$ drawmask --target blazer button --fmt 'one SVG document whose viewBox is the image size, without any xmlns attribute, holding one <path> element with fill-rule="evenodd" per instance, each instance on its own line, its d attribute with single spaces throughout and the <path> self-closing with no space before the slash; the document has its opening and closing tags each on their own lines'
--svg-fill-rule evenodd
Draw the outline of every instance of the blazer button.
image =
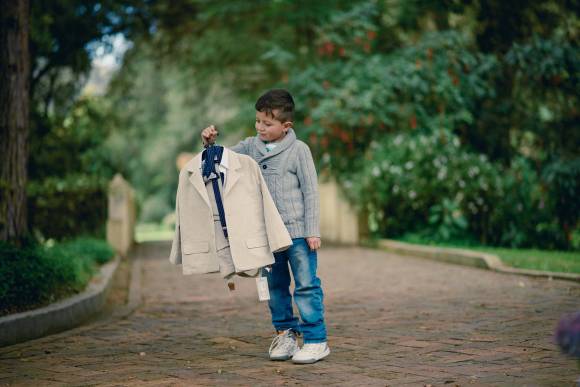
<svg viewBox="0 0 580 387">
<path fill-rule="evenodd" d="M 263 169 L 267 169 L 267 165 L 265 163 L 262 167 Z"/>
</svg>

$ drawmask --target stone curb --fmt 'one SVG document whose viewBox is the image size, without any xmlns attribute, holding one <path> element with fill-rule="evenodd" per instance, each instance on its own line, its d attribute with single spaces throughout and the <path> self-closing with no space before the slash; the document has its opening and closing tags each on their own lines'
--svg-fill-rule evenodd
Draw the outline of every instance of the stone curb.
<svg viewBox="0 0 580 387">
<path fill-rule="evenodd" d="M 523 269 L 515 268 L 505 265 L 497 255 L 469 250 L 453 248 L 446 248 L 418 245 L 386 239 L 382 239 L 377 243 L 380 248 L 391 252 L 403 255 L 408 255 L 436 260 L 449 263 L 462 265 L 485 269 L 503 273 L 523 275 L 537 277 L 543 277 L 551 279 L 560 279 L 580 282 L 580 274 L 557 272 L 549 272 L 537 270 Z"/>
<path fill-rule="evenodd" d="M 114 260 L 101 266 L 100 271 L 90 282 L 83 292 L 41 308 L 5 316 L 0 318 L 0 347 L 37 338 L 73 328 L 81 324 L 99 312 L 103 307 L 115 273 L 120 263 L 120 256 L 116 255 Z"/>
</svg>

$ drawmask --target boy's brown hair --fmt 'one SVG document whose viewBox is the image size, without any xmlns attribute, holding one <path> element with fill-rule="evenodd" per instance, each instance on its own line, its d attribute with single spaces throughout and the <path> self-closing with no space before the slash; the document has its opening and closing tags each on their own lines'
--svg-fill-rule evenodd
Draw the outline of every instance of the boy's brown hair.
<svg viewBox="0 0 580 387">
<path fill-rule="evenodd" d="M 271 89 L 258 98 L 254 108 L 258 111 L 263 112 L 283 123 L 289 121 L 293 121 L 294 109 L 295 104 L 291 95 L 286 89 Z M 274 116 L 273 111 L 275 109 L 279 109 L 277 116 Z"/>
</svg>

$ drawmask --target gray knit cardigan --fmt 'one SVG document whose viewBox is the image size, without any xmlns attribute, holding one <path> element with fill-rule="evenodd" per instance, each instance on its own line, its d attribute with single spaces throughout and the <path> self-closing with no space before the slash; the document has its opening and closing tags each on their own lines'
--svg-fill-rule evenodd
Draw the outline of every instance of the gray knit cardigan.
<svg viewBox="0 0 580 387">
<path fill-rule="evenodd" d="M 307 144 L 297 138 L 292 127 L 285 136 L 272 151 L 268 152 L 264 143 L 258 136 L 246 138 L 230 148 L 233 151 L 250 156 L 259 164 L 261 171 L 278 210 L 292 238 L 298 238 L 315 236 L 320 238 L 320 203 L 319 199 L 317 175 L 311 152 Z"/>
</svg>

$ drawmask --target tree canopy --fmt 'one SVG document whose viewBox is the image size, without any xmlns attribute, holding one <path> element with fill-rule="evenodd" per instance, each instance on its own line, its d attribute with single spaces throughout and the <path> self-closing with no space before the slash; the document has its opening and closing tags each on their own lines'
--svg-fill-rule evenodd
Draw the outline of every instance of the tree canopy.
<svg viewBox="0 0 580 387">
<path fill-rule="evenodd" d="M 444 238 L 473 238 L 485 243 L 571 248 L 579 219 L 580 164 L 578 154 L 578 2 L 473 0 L 467 1 L 328 0 L 323 2 L 295 1 L 188 0 L 166 1 L 95 1 L 61 0 L 31 3 L 31 93 L 32 109 L 30 175 L 34 181 L 83 174 L 100 179 L 122 171 L 137 189 L 142 221 L 160 221 L 173 210 L 177 177 L 174 160 L 180 152 L 199 150 L 199 130 L 211 123 L 222 126 L 230 144 L 253 132 L 253 103 L 266 88 L 288 88 L 297 102 L 296 128 L 299 136 L 310 144 L 322 173 L 337 177 L 352 200 L 368 213 L 376 235 L 399 235 L 406 232 L 426 232 Z M 122 34 L 132 44 L 104 96 L 80 95 L 96 47 L 110 47 L 114 34 Z"/>
</svg>

